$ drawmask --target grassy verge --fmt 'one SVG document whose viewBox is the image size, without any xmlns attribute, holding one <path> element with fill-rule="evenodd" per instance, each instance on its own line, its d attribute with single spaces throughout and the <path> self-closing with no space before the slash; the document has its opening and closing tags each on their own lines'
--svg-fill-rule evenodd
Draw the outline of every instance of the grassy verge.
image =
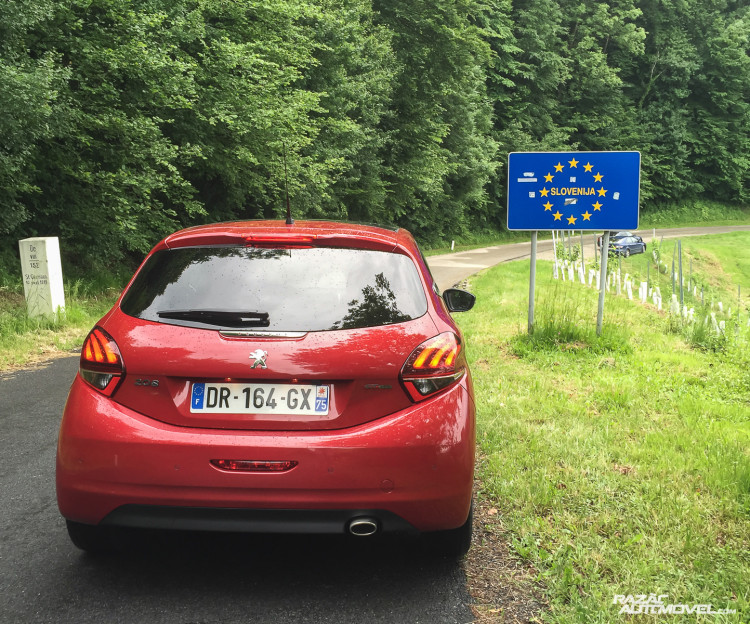
<svg viewBox="0 0 750 624">
<path fill-rule="evenodd" d="M 645 207 L 641 212 L 640 228 L 655 228 L 703 226 L 741 225 L 750 224 L 750 207 L 744 207 L 730 206 L 716 202 L 704 201 L 695 201 L 678 204 L 658 206 L 654 208 Z"/>
<path fill-rule="evenodd" d="M 750 452 L 750 337 L 747 330 L 715 351 L 692 348 L 679 332 L 670 331 L 670 317 L 649 307 L 611 295 L 607 301 L 603 338 L 595 337 L 596 293 L 579 285 L 551 280 L 551 263 L 540 262 L 537 286 L 537 330 L 531 339 L 526 334 L 528 263 L 503 264 L 472 279 L 471 285 L 478 298 L 476 309 L 460 317 L 468 342 L 478 404 L 481 497 L 498 509 L 497 527 L 507 535 L 516 556 L 532 562 L 546 588 L 550 606 L 546 620 L 559 623 L 629 621 L 613 603 L 615 595 L 668 594 L 667 604 L 712 604 L 715 609 L 737 609 L 736 615 L 670 616 L 670 621 L 746 622 L 750 614 Z M 717 257 L 736 249 L 736 245 L 717 242 Z M 716 281 L 722 279 L 723 270 L 717 265 L 708 270 Z"/>
<path fill-rule="evenodd" d="M 689 270 L 692 262 L 699 276 L 704 275 L 706 280 L 711 280 L 709 284 L 715 285 L 716 290 L 726 292 L 728 296 L 735 294 L 737 285 L 741 286 L 746 293 L 750 292 L 750 232 L 734 232 L 729 234 L 687 238 L 682 241 L 683 253 L 687 255 L 683 262 L 683 270 Z M 722 270 L 715 270 L 718 266 Z"/>
<path fill-rule="evenodd" d="M 47 359 L 79 347 L 88 332 L 96 321 L 112 306 L 118 295 L 117 289 L 98 289 L 94 291 L 82 288 L 80 282 L 66 284 L 65 292 L 66 310 L 57 320 L 37 319 L 30 319 L 27 314 L 22 290 L 19 284 L 5 282 L 5 286 L 0 286 L 0 371 L 25 365 L 35 361 Z"/>
<path fill-rule="evenodd" d="M 703 300 L 708 303 L 721 301 L 736 308 L 739 285 L 743 302 L 750 293 L 750 231 L 740 231 L 731 233 L 685 238 L 681 240 L 682 256 L 682 275 L 684 280 L 683 299 L 689 305 L 699 304 L 703 292 Z M 647 240 L 647 254 L 632 256 L 628 259 L 616 257 L 610 259 L 610 267 L 622 266 L 621 271 L 644 281 L 649 280 L 649 286 L 659 286 L 665 298 L 672 293 L 672 262 L 676 273 L 675 291 L 679 296 L 679 279 L 680 263 L 678 238 L 659 241 Z M 655 257 L 661 270 L 657 272 Z"/>
<path fill-rule="evenodd" d="M 750 312 L 750 232 L 743 231 L 719 235 L 686 238 L 681 241 L 683 288 L 680 292 L 680 262 L 678 240 L 674 239 L 651 243 L 647 253 L 626 259 L 618 258 L 613 260 L 615 266 L 622 264 L 621 272 L 633 276 L 636 284 L 641 281 L 648 281 L 650 288 L 659 287 L 667 310 L 673 293 L 699 322 L 695 323 L 685 318 L 673 317 L 670 321 L 670 330 L 683 334 L 690 344 L 711 349 L 722 347 L 728 336 L 718 336 L 709 330 L 712 314 L 728 328 L 730 335 L 742 329 Z M 672 261 L 676 276 L 672 278 Z"/>
</svg>

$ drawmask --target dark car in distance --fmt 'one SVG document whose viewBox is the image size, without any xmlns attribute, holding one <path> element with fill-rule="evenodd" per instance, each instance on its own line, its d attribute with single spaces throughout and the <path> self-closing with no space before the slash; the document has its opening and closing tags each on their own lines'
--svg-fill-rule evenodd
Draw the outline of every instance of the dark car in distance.
<svg viewBox="0 0 750 624">
<path fill-rule="evenodd" d="M 611 231 L 609 241 L 610 245 L 614 242 L 623 238 L 628 237 L 634 236 L 631 232 L 625 231 L 618 231 L 620 232 Z M 601 249 L 603 237 L 599 236 L 597 239 L 597 249 Z"/>
<path fill-rule="evenodd" d="M 83 344 L 79 371 L 70 390 L 59 433 L 56 475 L 58 505 L 73 543 L 84 550 L 108 550 L 124 528 L 273 533 L 349 534 L 353 540 L 390 532 L 424 535 L 424 544 L 455 557 L 468 551 L 472 532 L 472 493 L 475 453 L 475 403 L 462 334 L 450 314 L 472 308 L 474 296 L 453 288 L 440 294 L 417 244 L 407 230 L 328 222 L 246 221 L 193 227 L 171 234 L 153 248 L 113 308 L 95 325 Z"/>
<path fill-rule="evenodd" d="M 631 254 L 642 253 L 646 252 L 646 244 L 640 236 L 628 235 L 630 236 L 619 237 L 613 241 L 610 240 L 609 251 L 622 256 L 629 257 Z"/>
</svg>

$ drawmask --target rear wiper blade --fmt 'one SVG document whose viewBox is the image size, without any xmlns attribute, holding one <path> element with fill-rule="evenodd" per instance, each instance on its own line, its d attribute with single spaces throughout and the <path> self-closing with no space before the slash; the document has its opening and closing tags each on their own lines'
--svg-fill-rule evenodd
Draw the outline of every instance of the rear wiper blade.
<svg viewBox="0 0 750 624">
<path fill-rule="evenodd" d="M 189 310 L 168 310 L 158 311 L 157 315 L 161 318 L 193 321 L 225 327 L 268 327 L 270 324 L 269 314 L 265 312 L 226 310 L 187 309 Z"/>
</svg>

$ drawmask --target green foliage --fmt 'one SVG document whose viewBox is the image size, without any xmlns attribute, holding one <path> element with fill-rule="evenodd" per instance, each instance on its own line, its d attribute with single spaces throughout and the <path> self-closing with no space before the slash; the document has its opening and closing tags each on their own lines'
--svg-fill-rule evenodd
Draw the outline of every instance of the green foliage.
<svg viewBox="0 0 750 624">
<path fill-rule="evenodd" d="M 669 2 L 667 12 L 660 1 L 644 0 L 642 22 L 648 34 L 645 55 L 637 61 L 632 77 L 632 97 L 638 104 L 638 121 L 642 124 L 641 143 L 643 147 L 644 197 L 665 201 L 701 198 L 738 202 L 747 202 L 748 162 L 747 157 L 750 138 L 750 61 L 748 54 L 749 13 L 747 7 L 723 0 L 706 4 L 695 2 Z"/>
<path fill-rule="evenodd" d="M 571 246 L 565 244 L 562 240 L 558 240 L 555 245 L 556 258 L 560 261 L 575 262 L 581 257 L 581 244 L 577 243 Z"/>
<path fill-rule="evenodd" d="M 700 200 L 694 200 L 668 204 L 647 204 L 641 207 L 641 228 L 686 226 L 703 224 L 720 225 L 745 224 L 750 223 L 750 210 L 746 207 L 737 207 L 714 201 Z"/>
<path fill-rule="evenodd" d="M 284 212 L 286 177 L 296 216 L 403 224 L 428 244 L 504 229 L 506 154 L 511 151 L 639 149 L 643 155 L 641 196 L 646 210 L 657 204 L 721 202 L 723 206 L 747 202 L 750 185 L 750 10 L 738 2 L 619 0 L 610 3 L 540 0 L 392 0 L 258 0 L 5 0 L 0 9 L 0 244 L 12 248 L 19 237 L 58 234 L 68 263 L 100 270 L 139 259 L 162 236 L 179 227 L 221 220 L 279 217 Z"/>
<path fill-rule="evenodd" d="M 494 167 L 495 144 L 489 139 L 490 113 L 485 90 L 485 68 L 490 59 L 490 51 L 479 28 L 471 24 L 470 18 L 481 6 L 473 0 L 450 2 L 443 0 L 391 0 L 373 3 L 379 21 L 393 32 L 393 46 L 397 63 L 389 115 L 384 119 L 380 129 L 387 141 L 384 156 L 386 182 L 390 191 L 385 198 L 384 209 L 391 219 L 406 226 L 423 240 L 437 240 L 450 231 L 460 232 L 471 222 L 488 223 L 484 187 Z"/>
<path fill-rule="evenodd" d="M 295 213 L 309 209 L 308 216 L 390 223 L 393 219 L 384 209 L 387 186 L 384 177 L 383 153 L 386 148 L 387 137 L 378 129 L 387 113 L 392 95 L 396 61 L 392 46 L 392 33 L 384 26 L 375 24 L 370 3 L 363 0 L 325 0 L 320 13 L 307 21 L 307 29 L 316 36 L 315 62 L 305 73 L 303 84 L 308 91 L 321 94 L 320 106 L 314 113 L 320 129 L 312 143 L 305 151 L 310 163 L 328 163 L 330 174 L 324 183 L 314 185 L 309 179 L 293 191 Z M 305 176 L 306 166 L 299 171 Z"/>
<path fill-rule="evenodd" d="M 573 282 L 560 279 L 548 283 L 548 273 L 541 278 L 544 285 L 543 295 L 539 296 L 535 309 L 535 321 L 532 333 L 519 333 L 510 342 L 511 350 L 518 356 L 541 350 L 562 351 L 582 351 L 601 353 L 619 352 L 628 354 L 631 350 L 627 324 L 622 322 L 621 313 L 607 315 L 601 336 L 596 336 L 597 291 L 583 288 L 576 278 Z M 569 254 L 566 249 L 558 253 Z"/>
<path fill-rule="evenodd" d="M 708 321 L 708 311 L 704 309 L 699 312 L 697 322 L 688 323 L 679 318 L 674 320 L 675 332 L 683 334 L 689 344 L 695 348 L 706 351 L 719 352 L 726 352 L 732 340 L 734 334 L 734 330 L 731 326 L 723 331 L 715 331 Z"/>
<path fill-rule="evenodd" d="M 34 181 L 34 162 L 40 155 L 40 142 L 54 133 L 57 125 L 56 114 L 59 109 L 58 92 L 68 75 L 67 69 L 61 65 L 59 55 L 53 50 L 32 50 L 35 29 L 47 27 L 55 7 L 54 1 L 7 0 L 0 4 L 0 127 L 0 236 L 16 231 L 35 216 L 25 201 L 25 197 L 37 195 L 40 190 Z"/>
</svg>

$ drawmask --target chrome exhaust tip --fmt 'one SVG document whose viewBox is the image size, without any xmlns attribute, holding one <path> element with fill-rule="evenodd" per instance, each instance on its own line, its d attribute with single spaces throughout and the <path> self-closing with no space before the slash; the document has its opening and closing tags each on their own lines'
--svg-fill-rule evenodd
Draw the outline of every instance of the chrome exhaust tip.
<svg viewBox="0 0 750 624">
<path fill-rule="evenodd" d="M 357 518 L 350 521 L 348 524 L 347 530 L 349 534 L 357 536 L 365 537 L 374 535 L 378 531 L 379 527 L 377 521 L 371 518 Z"/>
</svg>

